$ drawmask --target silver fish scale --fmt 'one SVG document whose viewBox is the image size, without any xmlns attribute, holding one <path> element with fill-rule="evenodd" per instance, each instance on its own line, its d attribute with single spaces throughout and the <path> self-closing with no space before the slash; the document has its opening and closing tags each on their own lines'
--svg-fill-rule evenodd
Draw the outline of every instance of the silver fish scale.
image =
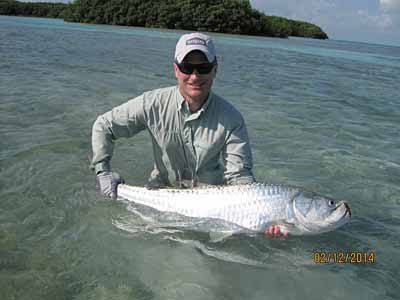
<svg viewBox="0 0 400 300">
<path fill-rule="evenodd" d="M 204 187 L 192 189 L 158 189 L 154 190 L 150 189 L 122 184 L 118 185 L 118 196 L 123 199 L 154 208 L 160 211 L 169 212 L 174 212 L 186 216 L 200 218 L 210 218 L 223 220 L 240 226 L 249 230 L 260 231 L 264 230 L 267 224 L 287 219 L 287 209 L 288 205 L 292 200 L 295 194 L 299 193 L 299 188 L 278 185 L 259 183 L 254 184 L 230 186 L 220 186 Z"/>
</svg>

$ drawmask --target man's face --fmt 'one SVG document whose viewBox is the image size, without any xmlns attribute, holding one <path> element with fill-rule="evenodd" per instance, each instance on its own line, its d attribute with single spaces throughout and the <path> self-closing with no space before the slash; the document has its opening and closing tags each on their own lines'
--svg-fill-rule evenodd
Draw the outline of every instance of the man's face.
<svg viewBox="0 0 400 300">
<path fill-rule="evenodd" d="M 210 73 L 206 74 L 200 74 L 196 68 L 192 74 L 186 74 L 181 72 L 176 64 L 174 64 L 174 69 L 175 73 L 178 83 L 179 89 L 183 97 L 187 100 L 189 100 L 188 98 L 196 102 L 203 102 L 207 98 L 211 88 L 217 69 L 217 64 L 213 67 Z M 184 58 L 183 62 L 191 64 L 200 64 L 209 63 L 207 59 L 204 54 L 199 51 L 192 51 Z"/>
</svg>

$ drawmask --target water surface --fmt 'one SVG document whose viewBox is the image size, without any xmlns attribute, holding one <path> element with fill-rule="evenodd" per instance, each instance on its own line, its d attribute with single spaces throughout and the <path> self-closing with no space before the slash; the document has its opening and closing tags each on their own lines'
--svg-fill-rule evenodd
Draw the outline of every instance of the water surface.
<svg viewBox="0 0 400 300">
<path fill-rule="evenodd" d="M 90 137 L 92 124 L 98 115 L 144 91 L 175 84 L 172 68 L 173 50 L 181 32 L 65 23 L 59 20 L 24 18 L 0 16 L 0 287 L 2 299 L 333 299 L 399 299 L 400 173 L 400 91 L 400 47 L 327 40 L 279 39 L 213 34 L 220 64 L 214 90 L 232 102 L 244 115 L 252 142 L 255 176 L 261 181 L 299 185 L 335 198 L 348 200 L 355 216 L 350 224 L 334 232 L 310 237 L 269 238 L 237 236 L 220 243 L 211 243 L 206 233 L 177 230 L 156 230 L 121 203 L 106 201 L 95 192 L 93 175 L 88 169 L 87 155 L 91 152 Z M 112 165 L 130 184 L 144 184 L 152 167 L 152 151 L 148 134 L 144 132 L 132 139 L 118 141 Z M 314 264 L 313 253 L 317 251 L 375 251 L 375 264 Z"/>
</svg>

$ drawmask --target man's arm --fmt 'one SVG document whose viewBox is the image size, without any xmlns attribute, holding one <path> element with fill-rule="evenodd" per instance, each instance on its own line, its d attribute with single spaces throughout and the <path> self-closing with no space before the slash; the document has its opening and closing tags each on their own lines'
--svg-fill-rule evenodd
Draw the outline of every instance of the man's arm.
<svg viewBox="0 0 400 300">
<path fill-rule="evenodd" d="M 95 171 L 96 174 L 103 171 L 110 171 L 110 162 L 113 152 L 115 140 L 122 137 L 130 137 L 143 130 L 146 128 L 146 121 L 143 102 L 144 100 L 142 95 L 125 103 L 98 117 L 93 126 L 92 131 L 92 140 L 93 158 L 91 164 L 91 169 Z"/>
<path fill-rule="evenodd" d="M 247 130 L 243 119 L 241 119 L 240 123 L 230 132 L 225 145 L 223 153 L 223 157 L 225 168 L 224 176 L 227 184 L 243 184 L 255 182 L 255 180 L 252 171 L 253 164 L 252 163 L 252 157 L 250 145 Z"/>
</svg>

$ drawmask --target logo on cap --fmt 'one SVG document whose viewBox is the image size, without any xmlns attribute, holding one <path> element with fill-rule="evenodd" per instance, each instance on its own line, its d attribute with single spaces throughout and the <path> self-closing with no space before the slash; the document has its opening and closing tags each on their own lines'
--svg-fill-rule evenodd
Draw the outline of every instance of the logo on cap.
<svg viewBox="0 0 400 300">
<path fill-rule="evenodd" d="M 200 38 L 196 38 L 198 37 L 194 38 L 193 38 L 186 41 L 186 45 L 201 45 L 206 46 L 206 41 Z"/>
</svg>

